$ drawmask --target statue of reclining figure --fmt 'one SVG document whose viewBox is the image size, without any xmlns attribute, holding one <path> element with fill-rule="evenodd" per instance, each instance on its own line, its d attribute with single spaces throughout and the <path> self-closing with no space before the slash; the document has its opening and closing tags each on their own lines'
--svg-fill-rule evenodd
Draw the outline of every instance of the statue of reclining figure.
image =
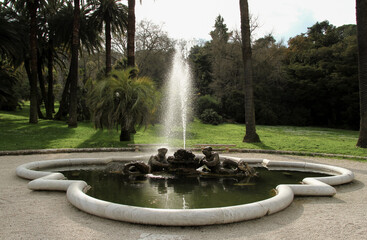
<svg viewBox="0 0 367 240">
<path fill-rule="evenodd" d="M 150 166 L 151 170 L 151 172 L 160 171 L 168 169 L 170 165 L 168 161 L 167 162 L 166 154 L 168 150 L 167 148 L 159 148 L 158 150 L 158 154 L 150 157 L 148 164 Z"/>
<path fill-rule="evenodd" d="M 207 147 L 202 150 L 202 152 L 204 155 L 200 162 L 201 164 L 206 166 L 210 171 L 211 172 L 221 174 L 234 174 L 243 172 L 246 176 L 256 176 L 256 171 L 245 162 L 243 161 L 239 161 L 239 162 L 229 159 L 224 159 L 221 163 L 220 159 L 219 154 L 215 152 L 212 152 L 212 148 L 211 147 Z"/>
</svg>

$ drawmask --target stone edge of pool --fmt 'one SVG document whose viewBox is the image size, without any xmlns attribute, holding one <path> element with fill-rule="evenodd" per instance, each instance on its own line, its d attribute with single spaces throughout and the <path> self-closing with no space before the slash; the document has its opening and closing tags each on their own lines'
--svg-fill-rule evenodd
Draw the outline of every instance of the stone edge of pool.
<svg viewBox="0 0 367 240">
<path fill-rule="evenodd" d="M 290 170 L 310 172 L 318 172 L 335 174 L 332 176 L 312 178 L 310 177 L 303 179 L 302 184 L 281 184 L 276 187 L 277 194 L 273 197 L 260 201 L 252 203 L 240 205 L 216 208 L 190 209 L 161 209 L 138 207 L 113 203 L 101 200 L 89 196 L 83 192 L 88 186 L 86 182 L 78 180 L 66 180 L 63 174 L 59 173 L 39 171 L 36 169 L 50 168 L 80 165 L 103 165 L 113 161 L 147 160 L 149 156 L 142 156 L 128 157 L 86 158 L 64 159 L 31 162 L 21 165 L 16 168 L 16 173 L 19 177 L 31 180 L 28 184 L 28 189 L 35 190 L 66 191 L 68 201 L 77 208 L 88 213 L 101 217 L 115 220 L 133 223 L 153 225 L 176 226 L 197 226 L 230 223 L 254 219 L 258 218 L 278 212 L 286 208 L 292 203 L 294 196 L 332 196 L 336 194 L 336 190 L 332 186 L 351 182 L 354 178 L 354 173 L 347 169 L 330 165 L 318 164 L 302 162 L 276 161 L 265 159 L 254 159 L 223 156 L 220 158 L 227 158 L 238 161 L 243 160 L 254 166 L 262 166 L 266 167 L 270 170 Z"/>
</svg>

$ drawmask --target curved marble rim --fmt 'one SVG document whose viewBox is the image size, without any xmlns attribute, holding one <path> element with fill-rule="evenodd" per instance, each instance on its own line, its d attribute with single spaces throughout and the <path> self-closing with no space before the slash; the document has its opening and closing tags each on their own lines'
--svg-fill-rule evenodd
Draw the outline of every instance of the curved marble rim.
<svg viewBox="0 0 367 240">
<path fill-rule="evenodd" d="M 82 165 L 104 165 L 110 162 L 115 161 L 148 160 L 148 156 L 141 155 L 133 157 L 84 158 L 74 159 L 62 159 L 32 162 L 17 166 L 16 173 L 19 177 L 34 180 L 28 183 L 28 188 L 32 190 L 49 190 L 66 191 L 69 202 L 79 209 L 91 214 L 102 217 L 115 220 L 141 224 L 175 226 L 194 226 L 230 223 L 259 218 L 271 214 L 281 211 L 291 204 L 295 195 L 308 196 L 333 196 L 337 192 L 331 185 L 338 185 L 350 182 L 354 179 L 354 174 L 350 170 L 343 168 L 329 165 L 308 163 L 304 162 L 293 162 L 275 161 L 264 159 L 252 159 L 222 156 L 220 158 L 227 158 L 238 161 L 243 160 L 247 162 L 252 166 L 263 166 L 273 170 L 290 170 L 310 172 L 319 172 L 332 174 L 333 176 L 303 179 L 302 184 L 281 184 L 276 187 L 276 195 L 268 199 L 252 203 L 240 205 L 216 208 L 192 209 L 161 209 L 137 207 L 113 203 L 101 200 L 88 196 L 84 192 L 88 185 L 86 182 L 77 180 L 66 180 L 63 174 L 43 171 L 37 171 L 38 169 Z"/>
</svg>

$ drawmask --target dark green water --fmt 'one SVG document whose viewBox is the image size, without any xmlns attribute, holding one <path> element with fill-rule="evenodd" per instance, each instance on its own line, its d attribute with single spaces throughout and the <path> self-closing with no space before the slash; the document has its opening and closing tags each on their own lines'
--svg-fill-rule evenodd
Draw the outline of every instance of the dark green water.
<svg viewBox="0 0 367 240">
<path fill-rule="evenodd" d="M 327 176 L 324 174 L 299 172 L 281 171 L 269 171 L 264 168 L 256 168 L 259 176 L 251 179 L 245 178 L 221 178 L 193 177 L 167 178 L 172 176 L 166 176 L 166 178 L 149 178 L 144 177 L 128 178 L 118 174 L 107 174 L 100 169 L 90 170 L 67 170 L 61 171 L 68 179 L 83 180 L 87 182 L 92 188 L 86 193 L 95 198 L 121 204 L 144 207 L 155 208 L 178 209 L 208 208 L 229 206 L 249 203 L 269 198 L 274 196 L 274 188 L 280 184 L 290 184 L 299 183 L 304 177 L 312 177 Z"/>
</svg>

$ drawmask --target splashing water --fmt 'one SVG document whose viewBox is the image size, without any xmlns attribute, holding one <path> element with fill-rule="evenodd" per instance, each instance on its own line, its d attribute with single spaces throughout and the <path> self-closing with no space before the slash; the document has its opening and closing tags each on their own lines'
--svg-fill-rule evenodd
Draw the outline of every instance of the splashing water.
<svg viewBox="0 0 367 240">
<path fill-rule="evenodd" d="M 177 132 L 182 132 L 183 144 L 183 148 L 186 149 L 186 131 L 187 127 L 188 111 L 190 104 L 191 84 L 191 80 L 190 69 L 188 63 L 184 59 L 180 51 L 176 50 L 173 59 L 171 70 L 169 75 L 165 93 L 166 94 L 164 107 L 166 111 L 165 110 L 163 118 L 164 120 L 164 134 L 169 144 L 169 139 L 175 137 Z"/>
</svg>

